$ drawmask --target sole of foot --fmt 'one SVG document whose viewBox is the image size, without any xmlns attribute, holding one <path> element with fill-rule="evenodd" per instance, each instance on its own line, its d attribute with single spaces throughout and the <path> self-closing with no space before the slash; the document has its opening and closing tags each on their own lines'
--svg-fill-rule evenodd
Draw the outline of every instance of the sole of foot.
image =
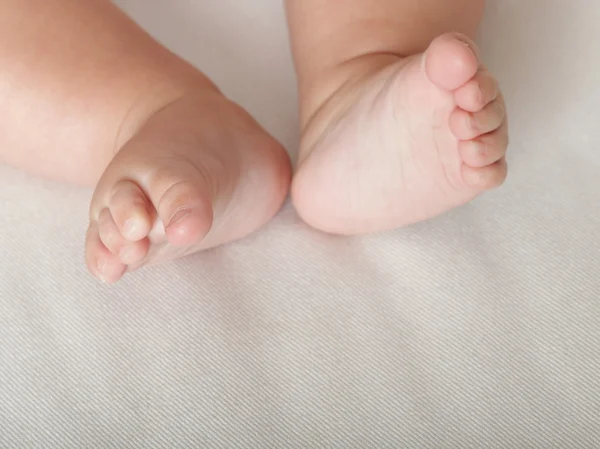
<svg viewBox="0 0 600 449">
<path fill-rule="evenodd" d="M 311 120 L 303 135 L 300 163 L 292 187 L 292 195 L 295 206 L 302 218 L 314 227 L 330 233 L 347 235 L 371 233 L 402 227 L 435 217 L 470 201 L 483 192 L 500 186 L 506 178 L 507 168 L 505 156 L 508 145 L 508 128 L 505 104 L 496 79 L 480 62 L 475 44 L 462 35 L 444 34 L 435 39 L 424 53 L 395 60 L 337 91 Z"/>
</svg>

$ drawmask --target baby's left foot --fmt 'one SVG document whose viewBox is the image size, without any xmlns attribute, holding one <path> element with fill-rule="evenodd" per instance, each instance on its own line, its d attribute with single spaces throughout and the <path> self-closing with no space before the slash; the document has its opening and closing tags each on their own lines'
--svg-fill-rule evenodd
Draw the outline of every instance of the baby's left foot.
<svg viewBox="0 0 600 449">
<path fill-rule="evenodd" d="M 91 219 L 86 242 L 86 260 L 91 273 L 105 282 L 114 283 L 126 273 L 142 266 L 174 259 L 241 238 L 258 229 L 277 213 L 288 192 L 290 173 L 289 161 L 284 149 L 243 110 L 214 89 L 210 88 L 173 102 L 154 112 L 142 115 L 143 126 L 120 150 L 109 165 L 97 186 L 90 208 Z"/>
<path fill-rule="evenodd" d="M 299 214 L 310 224 L 324 231 L 341 234 L 355 234 L 375 232 L 403 226 L 431 218 L 470 201 L 482 192 L 503 184 L 507 171 L 505 157 L 508 141 L 508 129 L 504 102 L 495 79 L 479 62 L 473 43 L 462 36 L 446 34 L 435 39 L 425 53 L 396 60 L 337 91 L 315 115 L 304 132 L 299 168 L 293 183 L 293 199 Z"/>
</svg>

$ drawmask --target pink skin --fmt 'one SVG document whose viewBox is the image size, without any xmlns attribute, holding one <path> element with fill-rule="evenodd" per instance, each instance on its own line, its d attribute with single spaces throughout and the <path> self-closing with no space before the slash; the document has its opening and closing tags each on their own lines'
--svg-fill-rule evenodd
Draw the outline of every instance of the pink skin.
<svg viewBox="0 0 600 449">
<path fill-rule="evenodd" d="M 291 174 L 290 162 L 283 148 L 244 111 L 223 96 L 206 76 L 154 40 L 109 0 L 6 0 L 0 3 L 0 27 L 9 39 L 0 40 L 0 56 L 3 66 L 0 76 L 0 161 L 54 179 L 96 187 L 90 208 L 90 220 L 85 251 L 86 262 L 92 274 L 107 282 L 116 282 L 127 272 L 144 265 L 168 260 L 238 239 L 258 229 L 276 214 L 288 193 Z"/>
<path fill-rule="evenodd" d="M 114 158 L 99 182 L 90 208 L 90 226 L 87 233 L 86 258 L 89 269 L 95 276 L 108 283 L 116 282 L 127 272 L 142 266 L 176 258 L 241 238 L 263 225 L 277 212 L 286 196 L 291 174 L 288 159 L 281 146 L 265 133 L 248 114 L 216 92 L 205 92 L 201 98 L 183 98 L 156 112 Z"/>
<path fill-rule="evenodd" d="M 346 0 L 342 2 L 327 0 L 285 0 L 299 82 L 302 137 L 299 162 L 292 188 L 293 201 L 301 217 L 312 226 L 327 232 L 339 234 L 362 234 L 397 228 L 434 217 L 471 200 L 483 191 L 499 186 L 505 179 L 507 170 L 504 156 L 508 145 L 508 129 L 505 106 L 495 78 L 481 64 L 472 38 L 476 35 L 485 9 L 485 0 Z"/>
<path fill-rule="evenodd" d="M 299 213 L 310 225 L 328 232 L 342 234 L 361 234 L 396 228 L 434 217 L 471 200 L 481 193 L 502 184 L 507 174 L 505 155 L 508 143 L 508 129 L 505 106 L 496 81 L 479 61 L 475 45 L 465 36 L 450 33 L 435 38 L 425 53 L 397 59 L 340 89 L 308 124 L 304 137 L 302 161 L 293 183 L 293 198 Z"/>
<path fill-rule="evenodd" d="M 236 240 L 260 228 L 275 215 L 285 199 L 290 182 L 290 163 L 284 151 L 247 113 L 224 97 L 204 75 L 156 42 L 108 0 L 8 0 L 0 3 L 0 26 L 12 39 L 0 42 L 4 70 L 0 75 L 0 98 L 3 102 L 0 139 L 0 161 L 55 179 L 95 186 L 86 243 L 86 263 L 94 275 L 110 284 L 140 266 L 168 260 Z M 302 134 L 300 159 L 292 190 L 297 211 L 311 226 L 337 234 L 358 234 L 394 228 L 428 219 L 469 201 L 482 192 L 500 185 L 505 180 L 508 131 L 505 106 L 495 78 L 480 64 L 474 44 L 466 36 L 443 33 L 455 29 L 472 38 L 482 18 L 484 0 L 344 0 L 286 0 L 299 82 Z"/>
</svg>

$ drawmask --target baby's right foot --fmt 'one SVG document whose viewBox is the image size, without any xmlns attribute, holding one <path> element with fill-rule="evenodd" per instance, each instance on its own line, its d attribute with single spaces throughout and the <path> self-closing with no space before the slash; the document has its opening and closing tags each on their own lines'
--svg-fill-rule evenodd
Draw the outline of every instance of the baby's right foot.
<svg viewBox="0 0 600 449">
<path fill-rule="evenodd" d="M 470 201 L 483 192 L 502 185 L 507 173 L 505 156 L 508 144 L 508 125 L 505 105 L 496 80 L 479 61 L 474 43 L 465 37 L 451 33 L 436 37 L 426 52 L 402 58 L 388 55 L 375 55 L 386 62 L 368 75 L 343 86 L 319 109 L 305 130 L 302 145 L 301 159 L 292 190 L 295 205 L 301 216 L 314 227 L 336 234 L 364 234 L 397 228 L 432 218 Z"/>
<path fill-rule="evenodd" d="M 247 113 L 215 91 L 210 90 L 196 97 L 185 97 L 170 104 L 151 116 L 136 135 L 118 152 L 98 184 L 90 208 L 90 222 L 86 244 L 86 262 L 92 274 L 108 283 L 117 282 L 126 272 L 144 265 L 176 258 L 238 239 L 256 230 L 272 218 L 280 208 L 287 194 L 290 181 L 290 167 L 288 158 L 282 147 L 259 126 Z"/>
</svg>

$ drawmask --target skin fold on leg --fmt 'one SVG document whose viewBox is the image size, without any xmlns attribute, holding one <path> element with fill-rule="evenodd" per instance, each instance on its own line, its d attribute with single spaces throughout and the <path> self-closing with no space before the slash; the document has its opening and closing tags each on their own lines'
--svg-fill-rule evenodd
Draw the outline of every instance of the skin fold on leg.
<svg viewBox="0 0 600 449">
<path fill-rule="evenodd" d="M 106 0 L 5 0 L 0 3 L 0 59 L 2 63 L 0 74 L 0 101 L 3 106 L 0 117 L 0 161 L 51 178 L 90 186 L 94 185 L 120 146 L 132 136 L 140 125 L 136 120 L 183 95 L 186 91 L 211 88 L 212 83 L 198 71 L 156 42 L 111 2 Z"/>
</svg>

